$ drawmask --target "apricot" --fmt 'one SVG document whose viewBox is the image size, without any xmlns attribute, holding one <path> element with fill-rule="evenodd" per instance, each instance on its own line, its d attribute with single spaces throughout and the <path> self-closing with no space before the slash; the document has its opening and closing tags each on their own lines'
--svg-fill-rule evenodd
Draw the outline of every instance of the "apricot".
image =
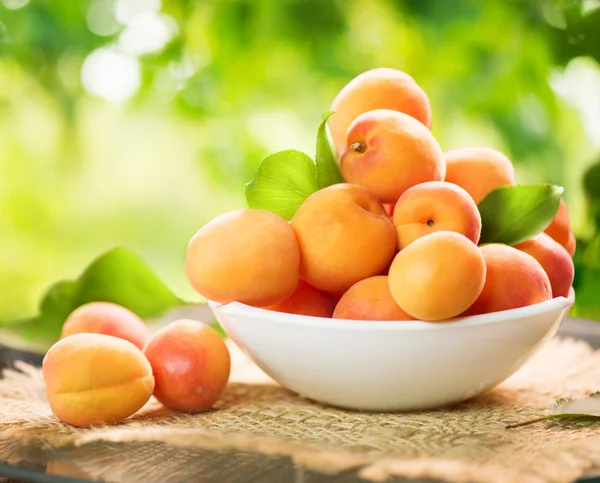
<svg viewBox="0 0 600 483">
<path fill-rule="evenodd" d="M 576 251 L 576 238 L 573 233 L 570 233 L 569 238 L 569 240 L 565 247 L 565 248 L 571 257 L 573 257 Z"/>
<path fill-rule="evenodd" d="M 477 245 L 480 236 L 481 228 L 481 216 L 475 203 L 469 194 L 463 189 L 455 184 L 444 182 L 428 182 L 414 186 L 403 193 L 395 206 L 393 220 L 396 229 L 398 240 L 398 249 L 401 250 L 420 237 L 440 230 L 457 232 L 465 236 Z"/>
<path fill-rule="evenodd" d="M 169 409 L 185 412 L 199 412 L 209 409 L 217 400 L 228 382 L 230 371 L 230 354 L 224 341 L 214 329 L 204 323 L 192 320 L 177 320 L 156 333 L 149 341 L 144 351 L 152 368 L 155 380 L 154 397 Z"/>
<path fill-rule="evenodd" d="M 465 189 L 472 197 L 477 205 L 492 191 L 502 185 L 513 185 L 515 181 L 515 175 L 513 165 L 505 155 L 498 151 L 487 147 L 474 146 L 454 149 L 445 153 L 446 167 L 445 181 L 453 183 Z"/>
<path fill-rule="evenodd" d="M 69 315 L 62 328 L 61 339 L 79 333 L 97 333 L 117 337 L 128 341 L 132 343 L 141 350 L 144 346 L 149 336 L 148 330 L 145 324 L 136 314 L 124 307 L 110 302 L 92 302 L 81 306 L 76 309 Z"/>
<path fill-rule="evenodd" d="M 391 109 L 405 113 L 416 119 L 429 129 L 431 125 L 431 112 L 430 103 L 427 95 L 411 76 L 401 71 L 390 68 L 376 68 L 362 73 L 353 79 L 341 90 L 332 103 L 331 108 L 336 113 L 328 120 L 332 137 L 336 149 L 339 154 L 344 145 L 348 128 L 357 117 L 364 112 L 377 109 Z"/>
<path fill-rule="evenodd" d="M 383 321 L 406 320 L 412 320 L 413 318 L 400 308 L 393 298 L 389 289 L 387 276 L 375 276 L 360 281 L 353 285 L 340 299 L 334 311 L 333 318 L 342 319 Z"/>
<path fill-rule="evenodd" d="M 540 233 L 532 238 L 514 246 L 518 249 L 530 255 L 538 261 L 548 276 L 552 290 L 552 296 L 557 297 L 562 296 L 567 298 L 574 278 L 574 264 L 571 256 L 566 249 L 548 235 L 544 233 Z"/>
<path fill-rule="evenodd" d="M 300 249 L 300 277 L 317 289 L 332 292 L 344 291 L 360 280 L 380 273 L 395 253 L 396 239 L 394 227 L 381 203 L 366 189 L 355 185 L 341 183 L 327 187 L 312 194 L 300 206 L 291 221 Z"/>
<path fill-rule="evenodd" d="M 548 276 L 538 261 L 529 254 L 512 247 L 501 244 L 490 244 L 479 247 L 484 258 L 487 270 L 485 284 L 481 293 L 477 299 L 463 315 L 472 315 L 488 313 L 512 309 L 535 304 L 552 298 L 552 290 Z"/>
<path fill-rule="evenodd" d="M 149 362 L 135 345 L 123 339 L 102 334 L 88 333 L 82 333 L 69 336 L 59 341 L 50 348 L 44 358 L 42 367 L 49 404 L 52 411 L 60 420 L 75 426 L 85 427 L 97 424 L 109 424 L 117 422 L 135 413 L 149 400 L 154 388 L 154 380 Z"/>
<path fill-rule="evenodd" d="M 349 127 L 345 144 L 340 153 L 339 162 L 342 175 L 347 182 L 359 185 L 368 189 L 383 202 L 388 203 L 397 201 L 404 191 L 417 184 L 429 181 L 440 181 L 444 179 L 445 171 L 445 162 L 442 150 L 430 131 L 422 124 L 407 114 L 387 109 L 379 109 L 366 112 L 358 116 Z"/>
<path fill-rule="evenodd" d="M 332 294 L 321 291 L 300 280 L 297 289 L 289 298 L 278 304 L 266 307 L 267 310 L 302 315 L 331 318 L 336 305 L 337 300 Z"/>
<path fill-rule="evenodd" d="M 268 211 L 252 209 L 236 211 L 219 216 L 208 223 L 194 235 L 188 246 L 186 260 L 186 275 L 192 286 L 197 292 L 208 299 L 224 304 L 236 301 L 255 306 L 262 307 L 279 303 L 291 296 L 298 284 L 299 262 L 299 250 L 294 231 L 284 219 Z"/>
<path fill-rule="evenodd" d="M 457 316 L 469 307 L 481 293 L 486 277 L 486 268 L 482 254 L 476 245 L 465 236 L 455 232 L 439 231 L 417 239 L 397 254 L 391 266 L 388 279 L 390 291 L 397 304 L 408 314 L 417 319 L 428 321 L 439 321 Z"/>
<path fill-rule="evenodd" d="M 551 237 L 561 245 L 566 248 L 569 253 L 573 255 L 575 251 L 575 239 L 571 231 L 569 216 L 566 204 L 563 198 L 561 198 L 558 210 L 551 223 L 544 231 Z"/>
</svg>

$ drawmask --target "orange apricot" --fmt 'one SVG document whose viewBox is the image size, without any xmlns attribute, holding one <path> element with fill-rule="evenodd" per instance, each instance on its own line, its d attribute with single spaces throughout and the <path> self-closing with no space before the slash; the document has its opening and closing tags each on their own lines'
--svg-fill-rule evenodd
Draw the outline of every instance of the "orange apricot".
<svg viewBox="0 0 600 483">
<path fill-rule="evenodd" d="M 169 409 L 185 412 L 199 412 L 210 408 L 217 400 L 228 382 L 230 371 L 230 355 L 226 344 L 216 331 L 205 323 L 192 320 L 177 320 L 156 333 L 149 341 L 144 351 L 152 368 L 155 380 L 154 397 Z"/>
<path fill-rule="evenodd" d="M 345 144 L 340 153 L 339 162 L 342 175 L 347 182 L 359 185 L 368 189 L 383 202 L 388 203 L 394 202 L 409 188 L 422 182 L 443 180 L 445 173 L 445 162 L 442 150 L 430 131 L 422 124 L 409 115 L 389 109 L 379 109 L 366 112 L 358 116 L 349 127 Z"/>
<path fill-rule="evenodd" d="M 348 128 L 357 117 L 364 112 L 377 109 L 391 109 L 405 113 L 416 119 L 430 129 L 431 124 L 431 110 L 429 100 L 425 92 L 410 75 L 398 70 L 389 68 L 376 68 L 362 73 L 353 79 L 341 90 L 332 103 L 331 108 L 335 113 L 329 120 L 331 133 L 336 150 L 339 153 L 344 145 Z"/>
<path fill-rule="evenodd" d="M 470 195 L 463 189 L 455 184 L 444 182 L 427 182 L 412 187 L 403 193 L 395 206 L 393 220 L 398 235 L 398 249 L 401 250 L 417 239 L 428 234 L 438 231 L 452 231 L 462 234 L 477 245 L 480 236 L 481 228 L 481 217 L 477 207 Z"/>
<path fill-rule="evenodd" d="M 262 307 L 281 302 L 293 294 L 298 284 L 299 254 L 298 244 L 293 229 L 283 218 L 265 210 L 247 209 L 224 214 L 212 220 L 195 234 L 188 245 L 186 260 L 186 275 L 192 286 L 197 292 L 208 299 L 225 304 L 236 301 L 255 306 Z"/>
<path fill-rule="evenodd" d="M 477 299 L 463 315 L 472 315 L 488 313 L 523 307 L 552 299 L 552 290 L 548 276 L 538 261 L 529 254 L 512 247 L 501 244 L 488 244 L 480 247 L 487 269 L 485 284 L 481 293 Z"/>
<path fill-rule="evenodd" d="M 477 299 L 484 285 L 486 274 L 486 269 L 483 257 L 477 246 L 462 234 L 449 231 L 438 231 L 417 239 L 397 254 L 390 268 L 388 281 L 391 294 L 398 305 L 407 313 L 417 319 L 428 321 L 439 321 L 455 317 L 464 311 Z"/>
<path fill-rule="evenodd" d="M 366 189 L 358 186 L 343 183 L 330 186 L 314 193 L 306 199 L 298 209 L 291 221 L 300 249 L 300 275 L 303 280 L 318 289 L 330 292 L 344 291 L 360 280 L 380 273 L 395 253 L 396 236 L 394 227 L 381 203 Z"/>
<path fill-rule="evenodd" d="M 391 294 L 389 289 L 387 276 L 374 276 L 360 281 L 353 285 L 341 298 L 335 308 L 333 318 L 342 319 L 380 321 L 410 320 L 414 319 L 398 306 Z"/>
<path fill-rule="evenodd" d="M 571 257 L 573 257 L 576 251 L 576 238 L 573 233 L 570 233 L 568 242 L 565 247 L 565 248 Z"/>
<path fill-rule="evenodd" d="M 563 198 L 561 198 L 558 210 L 551 223 L 544 231 L 547 234 L 564 247 L 571 253 L 574 254 L 575 244 L 575 240 L 571 230 L 567 207 Z"/>
<path fill-rule="evenodd" d="M 326 292 L 321 291 L 300 280 L 298 287 L 294 293 L 287 299 L 280 303 L 264 308 L 268 310 L 287 313 L 310 316 L 331 318 L 336 304 L 336 298 L 332 295 Z"/>
<path fill-rule="evenodd" d="M 487 147 L 474 146 L 454 149 L 445 153 L 446 167 L 445 181 L 456 184 L 466 190 L 472 197 L 477 205 L 493 190 L 504 185 L 513 185 L 515 181 L 515 175 L 513 165 L 505 155 L 498 151 Z"/>
<path fill-rule="evenodd" d="M 42 368 L 48 399 L 52 412 L 61 420 L 74 426 L 85 427 L 97 424 L 111 424 L 122 420 L 138 411 L 149 399 L 154 389 L 154 380 L 149 362 L 135 345 L 123 339 L 102 334 L 88 333 L 80 333 L 64 338 L 52 346 L 44 357 Z"/>
<path fill-rule="evenodd" d="M 534 237 L 514 246 L 516 248 L 530 255 L 538 261 L 548 276 L 552 290 L 552 297 L 562 296 L 567 298 L 574 278 L 574 265 L 571 256 L 566 249 L 548 235 L 544 233 L 540 233 Z"/>
<path fill-rule="evenodd" d="M 69 315 L 62 328 L 61 339 L 79 333 L 97 333 L 121 338 L 130 342 L 140 349 L 144 346 L 149 336 L 148 330 L 145 324 L 136 314 L 124 307 L 110 302 L 93 302 L 80 306 Z"/>
</svg>

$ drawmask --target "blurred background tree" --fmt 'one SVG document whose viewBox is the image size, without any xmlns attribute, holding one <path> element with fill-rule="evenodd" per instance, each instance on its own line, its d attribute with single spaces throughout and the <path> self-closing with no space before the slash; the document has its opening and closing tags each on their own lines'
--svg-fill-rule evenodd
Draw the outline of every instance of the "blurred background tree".
<svg viewBox="0 0 600 483">
<path fill-rule="evenodd" d="M 433 131 L 444 150 L 464 145 L 485 144 L 505 152 L 515 164 L 519 183 L 552 182 L 565 186 L 565 196 L 579 244 L 577 253 L 578 315 L 600 317 L 595 299 L 600 292 L 600 241 L 594 241 L 600 222 L 600 168 L 593 166 L 600 156 L 600 0 L 162 0 L 0 0 L 0 320 L 32 314 L 43 291 L 55 280 L 74 277 L 94 256 L 114 246 L 125 246 L 142 255 L 182 299 L 197 300 L 182 273 L 187 241 L 211 217 L 244 206 L 243 187 L 265 154 L 292 147 L 313 154 L 316 125 L 338 91 L 355 75 L 372 67 L 391 66 L 411 73 L 430 95 L 433 111 Z"/>
</svg>

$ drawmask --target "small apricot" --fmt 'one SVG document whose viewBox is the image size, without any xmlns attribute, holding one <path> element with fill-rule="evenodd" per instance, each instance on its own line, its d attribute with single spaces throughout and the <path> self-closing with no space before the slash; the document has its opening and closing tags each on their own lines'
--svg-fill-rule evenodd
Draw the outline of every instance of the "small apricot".
<svg viewBox="0 0 600 483">
<path fill-rule="evenodd" d="M 149 336 L 148 329 L 144 323 L 136 314 L 124 307 L 110 302 L 92 302 L 81 306 L 76 309 L 69 315 L 62 328 L 61 339 L 79 333 L 97 333 L 121 338 L 130 342 L 142 350 Z"/>
<path fill-rule="evenodd" d="M 477 245 L 481 230 L 481 216 L 475 203 L 469 194 L 463 189 L 455 184 L 444 182 L 428 182 L 414 186 L 403 193 L 395 206 L 393 220 L 398 235 L 398 249 L 401 250 L 418 238 L 437 231 L 454 231 L 463 235 Z"/>
<path fill-rule="evenodd" d="M 540 233 L 532 238 L 514 246 L 516 248 L 530 255 L 538 261 L 548 276 L 552 290 L 552 296 L 557 297 L 562 296 L 567 298 L 574 278 L 574 264 L 572 258 L 566 249 L 548 235 L 544 233 Z"/>
<path fill-rule="evenodd" d="M 321 291 L 300 280 L 298 287 L 294 293 L 287 299 L 280 303 L 264 308 L 273 311 L 295 314 L 319 317 L 331 318 L 336 304 L 336 298 L 329 293 Z"/>
<path fill-rule="evenodd" d="M 569 216 L 566 204 L 563 198 L 561 198 L 558 210 L 551 223 L 544 231 L 551 237 L 561 245 L 566 248 L 569 253 L 573 255 L 575 251 L 575 239 L 571 231 Z"/>
<path fill-rule="evenodd" d="M 152 368 L 155 380 L 154 397 L 169 409 L 185 412 L 199 412 L 209 409 L 217 400 L 228 382 L 230 371 L 230 356 L 227 346 L 219 334 L 207 324 L 192 320 L 179 320 L 170 324 L 156 333 L 149 341 L 144 351 Z"/>
<path fill-rule="evenodd" d="M 247 209 L 236 211 L 219 216 L 208 223 L 194 235 L 188 246 L 186 260 L 186 275 L 192 286 L 197 292 L 208 299 L 225 304 L 235 301 L 259 307 L 263 307 L 281 302 L 293 294 L 298 284 L 299 250 L 294 231 L 284 219 L 266 210 Z"/>
<path fill-rule="evenodd" d="M 393 298 L 389 289 L 387 276 L 375 276 L 360 281 L 353 285 L 341 298 L 335 308 L 333 318 L 357 320 L 388 321 L 414 320 L 413 318 L 400 308 Z"/>
<path fill-rule="evenodd" d="M 122 420 L 138 411 L 149 400 L 154 388 L 154 380 L 149 362 L 135 345 L 123 339 L 102 334 L 88 333 L 80 333 L 64 338 L 52 346 L 44 357 L 42 368 L 48 399 L 52 412 L 61 420 L 74 426 L 85 427 L 97 424 L 111 424 Z"/>
<path fill-rule="evenodd" d="M 402 309 L 414 318 L 426 321 L 439 321 L 452 318 L 463 312 L 477 299 L 484 285 L 486 274 L 486 269 L 483 257 L 477 246 L 462 234 L 449 231 L 438 231 L 417 239 L 397 254 L 389 271 L 389 287 L 393 298 Z"/>
<path fill-rule="evenodd" d="M 331 133 L 336 150 L 339 153 L 344 145 L 348 128 L 357 117 L 364 112 L 377 109 L 391 109 L 405 113 L 416 119 L 429 129 L 431 125 L 431 112 L 430 103 L 426 93 L 411 76 L 401 71 L 390 68 L 378 68 L 361 73 L 353 79 L 341 90 L 332 103 L 331 108 L 335 113 L 329 120 Z"/>
<path fill-rule="evenodd" d="M 446 167 L 445 181 L 456 184 L 466 190 L 472 197 L 477 205 L 492 191 L 502 185 L 513 185 L 515 181 L 515 175 L 513 165 L 505 155 L 498 151 L 487 147 L 475 146 L 454 149 L 445 153 Z"/>
<path fill-rule="evenodd" d="M 394 227 L 381 203 L 367 190 L 359 186 L 343 183 L 330 186 L 314 193 L 307 198 L 298 209 L 291 221 L 300 249 L 300 277 L 317 289 L 330 292 L 344 291 L 360 280 L 378 274 L 384 269 L 395 253 L 396 243 L 396 236 Z"/>
<path fill-rule="evenodd" d="M 349 127 L 345 144 L 340 153 L 339 162 L 342 175 L 347 182 L 363 186 L 369 190 L 384 203 L 393 203 L 409 188 L 422 182 L 443 180 L 445 173 L 445 162 L 442 150 L 430 131 L 422 124 L 409 115 L 389 109 L 379 109 L 366 112 L 358 116 Z"/>
<path fill-rule="evenodd" d="M 485 284 L 481 293 L 477 299 L 463 315 L 472 315 L 489 313 L 523 307 L 552 299 L 552 290 L 548 276 L 538 261 L 529 254 L 512 247 L 501 244 L 490 244 L 479 247 L 484 258 L 487 270 Z"/>
</svg>

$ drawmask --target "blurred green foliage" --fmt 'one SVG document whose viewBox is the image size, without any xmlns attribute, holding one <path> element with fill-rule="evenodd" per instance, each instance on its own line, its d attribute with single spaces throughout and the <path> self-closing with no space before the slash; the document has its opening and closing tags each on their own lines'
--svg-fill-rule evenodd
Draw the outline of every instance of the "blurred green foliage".
<svg viewBox="0 0 600 483">
<path fill-rule="evenodd" d="M 43 292 L 58 279 L 74 279 L 91 259 L 114 246 L 125 246 L 142 256 L 183 300 L 198 299 L 186 282 L 183 269 L 186 244 L 195 231 L 213 216 L 244 206 L 244 184 L 252 179 L 260 160 L 271 152 L 294 148 L 313 155 L 315 122 L 344 84 L 363 70 L 383 66 L 399 68 L 413 75 L 429 94 L 433 109 L 433 132 L 445 150 L 468 144 L 485 144 L 504 151 L 514 162 L 520 183 L 550 182 L 562 185 L 579 245 L 577 255 L 578 315 L 600 317 L 597 299 L 600 289 L 600 242 L 596 238 L 600 224 L 600 167 L 590 168 L 600 155 L 600 0 L 201 0 L 89 0 L 77 2 L 45 0 L 0 0 L 0 320 L 34 315 Z"/>
</svg>

